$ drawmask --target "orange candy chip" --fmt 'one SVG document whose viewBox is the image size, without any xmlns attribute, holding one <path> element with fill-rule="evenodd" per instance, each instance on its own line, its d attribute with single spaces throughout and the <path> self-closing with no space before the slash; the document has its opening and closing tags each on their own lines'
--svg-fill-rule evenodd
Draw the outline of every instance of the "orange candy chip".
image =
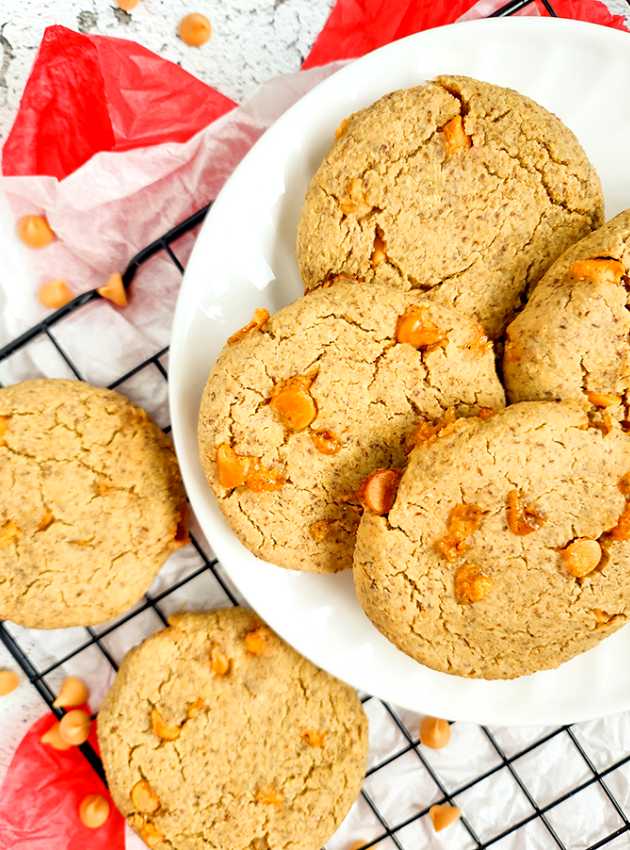
<svg viewBox="0 0 630 850">
<path fill-rule="evenodd" d="M 279 471 L 260 465 L 260 459 L 252 456 L 239 455 L 226 442 L 217 447 L 216 455 L 217 473 L 220 485 L 228 490 L 245 485 L 254 492 L 274 491 L 280 489 L 287 481 Z"/>
<path fill-rule="evenodd" d="M 190 13 L 180 20 L 178 28 L 178 34 L 182 41 L 189 46 L 200 47 L 209 41 L 212 34 L 212 28 L 209 19 L 204 15 L 200 13 Z"/>
<path fill-rule="evenodd" d="M 518 490 L 512 490 L 507 495 L 507 520 L 508 526 L 512 532 L 517 535 L 524 536 L 537 530 L 542 525 L 542 515 L 529 506 L 525 505 L 521 506 L 520 500 L 521 498 Z"/>
<path fill-rule="evenodd" d="M 242 339 L 253 330 L 259 330 L 263 328 L 269 319 L 269 312 L 263 308 L 257 308 L 254 312 L 252 320 L 229 337 L 227 341 L 229 345 L 234 344 Z"/>
<path fill-rule="evenodd" d="M 105 284 L 97 290 L 100 296 L 120 307 L 125 307 L 128 302 L 127 296 L 123 282 L 122 277 L 119 273 L 114 273 L 109 278 Z"/>
<path fill-rule="evenodd" d="M 324 430 L 315 431 L 311 433 L 311 438 L 316 449 L 321 453 L 327 455 L 334 455 L 338 453 L 341 448 L 341 442 L 332 431 L 324 429 Z"/>
<path fill-rule="evenodd" d="M 394 469 L 378 469 L 365 479 L 358 490 L 357 496 L 364 508 L 378 515 L 385 515 L 390 511 L 395 501 L 402 471 Z"/>
<path fill-rule="evenodd" d="M 45 307 L 53 309 L 57 309 L 63 306 L 73 299 L 73 294 L 66 282 L 62 280 L 51 280 L 41 284 L 37 293 L 37 297 L 40 303 Z"/>
<path fill-rule="evenodd" d="M 34 249 L 39 249 L 47 246 L 55 241 L 56 237 L 44 215 L 26 215 L 19 219 L 17 223 L 17 232 L 20 239 L 27 246 Z"/>
<path fill-rule="evenodd" d="M 620 261 L 609 257 L 597 257 L 593 258 L 575 261 L 569 268 L 569 274 L 576 278 L 589 280 L 594 283 L 602 284 L 606 283 L 615 284 L 619 284 L 625 273 L 625 267 Z"/>
<path fill-rule="evenodd" d="M 471 137 L 466 134 L 464 127 L 463 120 L 461 115 L 457 115 L 448 121 L 442 128 L 443 138 L 446 150 L 447 158 L 451 157 L 458 152 L 464 150 L 472 145 Z"/>
<path fill-rule="evenodd" d="M 305 376 L 295 376 L 275 386 L 271 395 L 270 406 L 287 428 L 294 431 L 304 430 L 315 418 L 317 414 L 317 407 L 309 391 L 313 379 Z"/>
<path fill-rule="evenodd" d="M 425 307 L 411 305 L 398 320 L 396 328 L 396 339 L 398 343 L 408 343 L 417 349 L 426 348 L 430 346 L 443 345 L 447 342 L 447 337 L 429 318 L 429 310 Z"/>
<path fill-rule="evenodd" d="M 614 540 L 626 540 L 630 539 L 630 503 L 628 503 L 619 518 L 616 526 L 611 530 L 610 535 Z"/>
<path fill-rule="evenodd" d="M 468 547 L 467 540 L 480 526 L 486 511 L 474 504 L 462 503 L 452 507 L 447 520 L 447 534 L 436 542 L 436 549 L 449 561 L 455 561 Z"/>
</svg>

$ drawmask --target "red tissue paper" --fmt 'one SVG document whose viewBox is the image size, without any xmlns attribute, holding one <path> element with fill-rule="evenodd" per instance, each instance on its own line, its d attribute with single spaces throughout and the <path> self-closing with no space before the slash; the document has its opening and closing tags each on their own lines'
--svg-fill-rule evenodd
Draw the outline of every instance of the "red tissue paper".
<svg viewBox="0 0 630 850">
<path fill-rule="evenodd" d="M 166 142 L 184 142 L 217 118 L 232 109 L 236 104 L 174 64 L 161 58 L 135 42 L 103 36 L 80 34 L 61 26 L 47 27 L 21 101 L 17 117 L 3 149 L 2 166 L 4 176 L 25 175 L 49 175 L 62 179 L 100 151 L 120 151 Z"/>
<path fill-rule="evenodd" d="M 476 4 L 474 0 L 372 0 L 337 0 L 326 23 L 304 63 L 303 68 L 319 66 L 335 60 L 355 58 L 395 40 L 425 29 L 454 22 Z M 623 16 L 611 14 L 605 5 L 599 0 L 549 0 L 557 15 L 561 17 L 578 19 L 626 30 Z M 542 0 L 535 0 L 536 11 L 544 15 L 549 14 Z"/>
<path fill-rule="evenodd" d="M 41 737 L 57 720 L 50 712 L 34 723 L 21 741 L 14 755 L 0 792 L 0 850 L 124 850 L 124 820 L 115 807 L 108 792 L 81 752 L 75 746 L 62 752 L 40 742 Z M 81 823 L 78 811 L 82 799 L 89 794 L 103 795 L 110 803 L 110 814 L 105 824 L 97 829 L 89 829 Z M 92 725 L 89 741 L 98 752 L 95 725 Z"/>
</svg>

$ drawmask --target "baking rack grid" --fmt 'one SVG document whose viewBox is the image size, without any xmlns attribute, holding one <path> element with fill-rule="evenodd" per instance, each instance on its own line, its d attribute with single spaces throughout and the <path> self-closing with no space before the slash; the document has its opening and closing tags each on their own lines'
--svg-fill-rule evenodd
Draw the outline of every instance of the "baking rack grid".
<svg viewBox="0 0 630 850">
<path fill-rule="evenodd" d="M 428 815 L 429 804 L 401 818 L 385 812 L 370 789 L 370 781 L 404 759 L 412 758 L 414 767 L 424 772 L 424 779 L 432 786 L 431 803 L 458 803 L 462 795 L 506 770 L 521 795 L 521 816 L 491 834 L 478 828 L 464 815 L 461 820 L 466 847 L 479 849 L 503 847 L 506 839 L 513 838 L 517 842 L 509 846 L 529 846 L 524 831 L 535 822 L 539 825 L 537 846 L 574 850 L 559 835 L 557 818 L 552 822 L 553 811 L 574 797 L 590 789 L 596 789 L 616 814 L 617 827 L 609 832 L 605 824 L 594 842 L 579 845 L 586 850 L 607 847 L 630 847 L 630 808 L 615 796 L 607 780 L 617 770 L 630 762 L 630 752 L 599 770 L 571 725 L 547 730 L 526 746 L 510 752 L 496 731 L 483 726 L 478 729 L 492 757 L 490 766 L 457 785 L 446 781 L 400 712 L 377 698 L 366 695 L 361 698 L 368 713 L 375 711 L 387 715 L 397 743 L 386 755 L 370 765 L 361 795 L 362 805 L 372 824 L 372 836 L 356 849 L 365 850 L 379 846 L 406 850 L 410 846 L 403 837 L 413 825 Z M 46 678 L 86 650 L 96 647 L 114 671 L 119 665 L 105 642 L 108 636 L 148 610 L 152 610 L 161 624 L 167 625 L 167 617 L 159 603 L 204 574 L 232 605 L 238 601 L 218 562 L 205 548 L 205 543 L 191 533 L 191 542 L 200 560 L 200 566 L 160 592 L 146 596 L 141 604 L 112 624 L 100 629 L 86 628 L 84 641 L 40 670 L 9 625 L 0 621 L 0 640 L 52 713 L 61 718 L 64 710 L 53 707 L 55 695 Z M 566 736 L 583 768 L 585 778 L 541 806 L 517 769 L 517 763 L 561 736 Z M 0 363 L 42 337 L 48 340 L 77 379 L 83 379 L 81 374 L 54 334 L 53 329 L 67 317 L 99 297 L 95 289 L 80 295 L 0 349 Z M 123 275 L 124 286 L 128 289 L 137 273 L 148 260 L 158 254 L 167 257 L 182 275 L 185 270 L 173 247 L 174 242 L 202 222 L 208 210 L 207 205 L 142 250 L 132 259 Z M 165 382 L 169 379 L 162 361 L 169 348 L 162 348 L 127 371 L 108 386 L 115 389 L 147 368 L 157 369 Z M 88 742 L 79 748 L 101 780 L 106 782 L 100 758 Z M 511 15 L 530 5 L 534 0 L 513 0 L 493 13 L 491 17 Z M 549 1 L 541 0 L 551 16 L 557 15 Z M 419 849 L 424 846 L 418 833 L 412 844 Z"/>
</svg>

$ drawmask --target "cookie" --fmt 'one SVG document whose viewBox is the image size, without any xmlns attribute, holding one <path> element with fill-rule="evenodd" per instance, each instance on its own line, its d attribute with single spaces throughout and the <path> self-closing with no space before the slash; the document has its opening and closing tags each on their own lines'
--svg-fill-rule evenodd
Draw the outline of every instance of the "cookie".
<svg viewBox="0 0 630 850">
<path fill-rule="evenodd" d="M 365 513 L 358 531 L 354 565 L 355 584 L 360 604 L 378 629 L 409 656 L 437 670 L 469 677 L 510 678 L 555 666 L 590 647 L 626 623 L 630 614 L 630 505 L 630 437 L 616 427 L 606 435 L 590 424 L 586 411 L 570 402 L 526 402 L 508 407 L 485 422 L 477 418 L 461 419 L 435 439 L 413 450 L 388 517 Z"/>
<path fill-rule="evenodd" d="M 508 328 L 503 367 L 506 387 L 511 401 L 545 399 L 572 399 L 600 409 L 605 417 L 623 421 L 628 419 L 630 380 L 630 209 L 568 249 L 540 281 L 523 310 Z"/>
<path fill-rule="evenodd" d="M 169 628 L 152 636 L 127 656 L 98 715 L 99 743 L 112 797 L 120 811 L 151 848 L 198 850 L 318 850 L 341 822 L 360 791 L 367 755 L 367 719 L 354 691 L 305 660 L 244 609 L 235 608 L 208 613 L 175 615 Z"/>
<path fill-rule="evenodd" d="M 338 138 L 310 182 L 298 228 L 297 257 L 307 291 L 343 272 L 364 281 L 429 291 L 432 297 L 478 318 L 492 338 L 499 336 L 520 302 L 521 296 L 566 248 L 603 222 L 601 183 L 574 135 L 551 113 L 517 92 L 467 78 L 444 76 L 422 86 L 393 92 L 345 120 L 337 130 Z"/>
<path fill-rule="evenodd" d="M 503 391 L 496 375 L 492 348 L 478 324 L 441 305 L 427 303 L 422 294 L 339 280 L 282 309 L 264 324 L 265 315 L 237 334 L 223 351 L 211 373 L 201 403 L 198 434 L 201 460 L 208 480 L 227 519 L 245 546 L 257 555 L 277 565 L 300 570 L 332 572 L 351 567 L 354 539 L 362 508 L 356 492 L 365 475 L 379 467 L 400 467 L 405 463 L 407 442 L 423 419 L 435 420 L 447 414 L 466 415 L 503 406 Z"/>
<path fill-rule="evenodd" d="M 73 380 L 31 380 L 0 390 L 0 617 L 33 628 L 56 628 L 100 623 L 124 612 L 142 596 L 169 555 L 186 541 L 183 519 L 185 496 L 171 442 L 143 412 L 118 393 Z"/>
</svg>

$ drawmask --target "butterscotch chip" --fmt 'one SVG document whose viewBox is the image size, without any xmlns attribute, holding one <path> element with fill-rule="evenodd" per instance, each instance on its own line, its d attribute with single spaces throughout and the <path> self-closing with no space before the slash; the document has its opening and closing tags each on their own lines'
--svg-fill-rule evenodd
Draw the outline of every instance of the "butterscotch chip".
<svg viewBox="0 0 630 850">
<path fill-rule="evenodd" d="M 438 718 L 430 716 L 425 716 L 420 723 L 419 736 L 422 744 L 434 749 L 441 749 L 449 744 L 451 737 L 451 728 L 448 721 Z"/>
<path fill-rule="evenodd" d="M 524 535 L 529 534 L 537 530 L 540 526 L 544 519 L 540 513 L 535 510 L 532 506 L 522 503 L 522 497 L 518 490 L 512 490 L 508 492 L 506 499 L 507 507 L 506 509 L 508 526 L 511 532 L 518 535 Z"/>
<path fill-rule="evenodd" d="M 194 702 L 189 705 L 187 709 L 187 715 L 188 719 L 193 719 L 199 715 L 206 707 L 205 701 L 201 698 L 197 698 Z"/>
<path fill-rule="evenodd" d="M 227 342 L 231 345 L 236 343 L 245 338 L 251 331 L 262 329 L 266 324 L 269 318 L 269 312 L 263 308 L 257 308 L 254 312 L 252 320 L 229 337 Z"/>
<path fill-rule="evenodd" d="M 73 294 L 67 283 L 62 280 L 52 280 L 42 283 L 38 290 L 37 295 L 39 301 L 43 306 L 53 309 L 57 309 L 63 306 L 72 300 Z"/>
<path fill-rule="evenodd" d="M 262 626 L 246 633 L 244 640 L 246 649 L 248 653 L 259 656 L 266 655 L 271 652 L 271 632 L 267 627 Z"/>
<path fill-rule="evenodd" d="M 353 574 L 358 601 L 375 626 L 402 651 L 422 664 L 451 674 L 482 678 L 511 678 L 554 667 L 592 646 L 625 623 L 630 613 L 630 508 L 619 486 L 620 476 L 630 468 L 630 435 L 615 427 L 607 436 L 589 426 L 589 408 L 569 402 L 522 402 L 498 411 L 490 420 L 459 419 L 457 429 L 411 451 L 395 503 L 386 518 L 364 512 L 357 536 Z M 523 521 L 525 505 L 545 518 L 534 533 L 514 534 L 506 518 L 508 493 L 518 493 L 517 521 Z M 614 615 L 603 628 L 595 628 L 594 608 Z"/>
<path fill-rule="evenodd" d="M 84 826 L 91 829 L 97 829 L 104 825 L 109 816 L 110 808 L 108 801 L 101 795 L 94 794 L 84 797 L 79 806 L 79 817 Z"/>
<path fill-rule="evenodd" d="M 53 703 L 54 707 L 66 708 L 79 706 L 87 703 L 89 696 L 89 691 L 84 681 L 74 676 L 70 676 L 65 678 L 59 691 L 58 695 Z"/>
<path fill-rule="evenodd" d="M 229 672 L 231 663 L 228 657 L 220 650 L 215 646 L 211 651 L 211 669 L 214 674 L 218 676 L 225 676 Z"/>
<path fill-rule="evenodd" d="M 192 13 L 185 16 L 180 20 L 178 28 L 178 35 L 185 44 L 195 47 L 201 47 L 211 39 L 212 29 L 209 19 L 204 15 L 200 13 Z"/>
<path fill-rule="evenodd" d="M 626 496 L 630 496 L 630 472 L 628 472 L 619 480 L 618 485 L 620 492 Z"/>
<path fill-rule="evenodd" d="M 41 743 L 50 746 L 55 750 L 64 751 L 70 749 L 73 745 L 67 742 L 61 735 L 59 722 L 55 722 L 40 738 Z"/>
<path fill-rule="evenodd" d="M 335 138 L 340 139 L 345 133 L 350 123 L 348 118 L 343 118 L 335 130 Z"/>
<path fill-rule="evenodd" d="M 5 696 L 11 693 L 19 686 L 20 682 L 19 676 L 15 671 L 7 669 L 0 669 L 0 696 Z"/>
<path fill-rule="evenodd" d="M 394 504 L 402 471 L 393 469 L 379 469 L 369 475 L 362 483 L 357 493 L 358 499 L 365 509 L 378 515 L 386 515 Z"/>
<path fill-rule="evenodd" d="M 396 340 L 400 343 L 407 343 L 418 349 L 444 344 L 447 339 L 446 334 L 435 325 L 429 317 L 427 308 L 413 305 L 403 315 L 399 317 L 396 329 Z"/>
<path fill-rule="evenodd" d="M 243 636 L 259 629 L 251 611 L 235 608 L 204 613 L 178 615 L 173 626 L 150 637 L 124 659 L 115 682 L 100 709 L 97 727 L 102 758 L 114 804 L 146 843 L 159 849 L 183 847 L 228 850 L 285 848 L 315 850 L 325 845 L 355 801 L 363 781 L 367 752 L 367 721 L 356 692 L 308 662 L 267 629 L 273 649 L 264 662 L 248 653 Z M 178 740 L 164 746 L 147 735 L 147 719 L 159 693 L 160 706 L 168 706 L 168 719 L 182 717 L 203 695 L 204 711 L 195 721 L 186 720 Z M 233 661 L 228 681 L 218 680 L 206 662 L 209 646 L 218 647 Z"/>
<path fill-rule="evenodd" d="M 160 799 L 147 780 L 144 779 L 137 782 L 132 788 L 130 794 L 131 803 L 136 811 L 150 814 L 155 812 L 161 807 Z"/>
<path fill-rule="evenodd" d="M 630 268 L 630 210 L 626 210 L 567 250 L 548 271 L 536 286 L 522 311 L 507 329 L 511 347 L 518 350 L 519 358 L 510 358 L 506 347 L 503 366 L 506 389 L 511 400 L 574 400 L 603 412 L 593 423 L 609 434 L 614 422 L 625 421 L 630 388 L 630 314 L 627 288 L 618 284 L 624 269 Z M 599 254 L 609 256 L 604 259 L 582 259 Z"/>
<path fill-rule="evenodd" d="M 447 828 L 459 819 L 461 815 L 461 811 L 458 807 L 446 804 L 431 806 L 429 813 L 434 829 L 437 832 Z"/>
<path fill-rule="evenodd" d="M 17 232 L 20 239 L 24 244 L 31 248 L 38 249 L 45 247 L 55 241 L 56 237 L 44 215 L 26 215 L 18 220 L 17 225 Z"/>
<path fill-rule="evenodd" d="M 128 302 L 127 295 L 122 278 L 121 273 L 114 273 L 108 279 L 105 284 L 97 289 L 99 295 L 119 307 L 125 307 Z"/>
<path fill-rule="evenodd" d="M 90 718 L 88 713 L 79 709 L 74 709 L 64 715 L 59 722 L 59 733 L 62 739 L 67 743 L 73 746 L 77 746 L 82 744 L 88 739 L 91 723 Z"/>
<path fill-rule="evenodd" d="M 298 264 L 307 292 L 343 273 L 361 282 L 360 286 L 376 284 L 427 291 L 431 299 L 458 309 L 463 316 L 476 316 L 491 339 L 497 339 L 523 301 L 523 297 L 562 252 L 604 221 L 601 183 L 574 135 L 554 115 L 520 93 L 462 76 L 444 76 L 423 85 L 392 92 L 350 117 L 310 182 L 298 227 L 297 246 Z M 375 233 L 386 247 L 384 258 L 375 242 Z"/>
<path fill-rule="evenodd" d="M 169 555 L 183 544 L 180 509 L 186 498 L 170 438 L 124 396 L 77 381 L 33 380 L 0 389 L 0 420 L 8 425 L 0 451 L 0 492 L 5 494 L 0 515 L 0 617 L 33 628 L 58 628 L 101 623 L 120 615 L 140 599 Z"/>
<path fill-rule="evenodd" d="M 309 525 L 309 535 L 317 542 L 322 542 L 331 534 L 334 528 L 334 523 L 328 520 L 319 520 Z"/>
<path fill-rule="evenodd" d="M 152 730 L 155 735 L 162 740 L 167 741 L 173 741 L 179 738 L 181 731 L 180 727 L 176 724 L 168 724 L 163 718 L 157 708 L 151 710 L 150 718 Z"/>
<path fill-rule="evenodd" d="M 491 348 L 473 359 L 465 348 L 476 328 L 472 320 L 426 300 L 423 294 L 337 281 L 290 305 L 269 319 L 264 333 L 249 333 L 236 345 L 226 346 L 210 374 L 202 399 L 198 424 L 199 452 L 204 471 L 220 507 L 241 542 L 257 556 L 282 567 L 324 573 L 350 568 L 360 511 L 347 502 L 347 493 L 355 504 L 360 484 L 376 470 L 403 468 L 406 461 L 406 440 L 421 417 L 433 421 L 478 414 L 481 407 L 500 408 L 504 402 Z M 424 333 L 436 327 L 445 345 L 433 350 L 396 342 L 397 324 L 412 306 L 420 311 Z M 323 519 L 333 533 L 324 534 Z"/>
</svg>

